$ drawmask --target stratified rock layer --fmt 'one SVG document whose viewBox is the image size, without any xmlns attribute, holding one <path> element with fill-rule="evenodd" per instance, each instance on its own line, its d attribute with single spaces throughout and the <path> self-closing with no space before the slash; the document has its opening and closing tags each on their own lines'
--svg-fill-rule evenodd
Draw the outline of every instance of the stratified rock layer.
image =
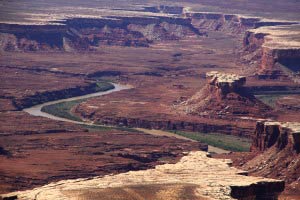
<svg viewBox="0 0 300 200">
<path fill-rule="evenodd" d="M 300 66 L 299 68 L 300 52 L 300 41 L 299 32 L 300 25 L 291 23 L 290 25 L 272 26 L 264 26 L 254 29 L 250 29 L 245 33 L 244 42 L 245 50 L 252 53 L 251 62 L 256 62 L 258 59 L 258 71 L 259 77 L 264 78 L 269 78 L 274 79 L 288 77 L 298 84 L 300 81 L 299 74 Z"/>
<path fill-rule="evenodd" d="M 206 74 L 206 77 L 211 79 L 209 82 L 209 84 L 215 86 L 219 89 L 220 89 L 222 94 L 225 95 L 231 92 L 237 92 L 246 82 L 246 77 L 237 75 L 238 74 L 231 74 L 223 73 L 215 71 L 211 71 Z"/>
<path fill-rule="evenodd" d="M 284 148 L 290 143 L 292 144 L 292 150 L 299 152 L 300 148 L 300 142 L 299 138 L 300 134 L 300 123 L 293 123 L 289 122 L 283 123 L 271 121 L 268 121 L 264 122 L 258 122 L 256 127 L 255 136 L 256 134 L 252 147 L 253 151 L 255 149 L 262 151 L 264 151 L 276 144 L 276 147 L 280 150 Z"/>
<path fill-rule="evenodd" d="M 179 186 L 185 188 L 192 187 L 192 189 L 183 191 L 189 192 L 190 196 L 192 192 L 193 199 L 231 199 L 235 198 L 242 199 L 276 199 L 279 193 L 283 191 L 285 182 L 277 180 L 244 176 L 245 172 L 229 166 L 230 160 L 219 160 L 207 157 L 207 153 L 198 151 L 200 152 L 193 152 L 183 158 L 176 164 L 167 164 L 158 166 L 154 169 L 131 172 L 110 176 L 106 176 L 102 178 L 97 177 L 92 179 L 82 179 L 62 181 L 31 190 L 9 194 L 6 196 L 12 196 L 17 195 L 19 199 L 34 199 L 38 200 L 47 199 L 71 199 L 77 197 L 80 199 L 87 199 L 91 193 L 97 193 L 96 198 L 101 199 L 108 189 L 113 190 L 114 188 L 127 191 L 132 191 L 126 193 L 128 197 L 124 199 L 136 199 L 137 196 L 144 197 L 150 194 L 147 189 L 154 185 L 159 188 L 163 188 L 170 187 L 174 189 Z M 137 190 L 132 190 L 132 187 L 144 188 L 143 193 L 137 193 Z M 158 195 L 155 190 L 151 195 L 152 198 Z M 171 194 L 165 193 L 163 197 L 169 197 Z M 111 193 L 111 199 L 118 199 L 113 197 Z M 164 192 L 168 192 L 165 188 Z"/>
<path fill-rule="evenodd" d="M 207 79 L 208 83 L 197 93 L 187 100 L 181 103 L 178 107 L 179 110 L 188 114 L 197 115 L 208 115 L 216 117 L 229 116 L 233 117 L 242 116 L 251 116 L 257 117 L 262 116 L 261 113 L 266 113 L 270 108 L 259 101 L 252 95 L 248 93 L 246 89 L 242 86 L 246 83 L 246 78 L 235 74 L 231 74 L 213 71 L 206 74 Z"/>
<path fill-rule="evenodd" d="M 298 187 L 300 174 L 300 129 L 300 123 L 293 122 L 287 122 L 265 121 L 263 122 L 258 122 L 256 128 L 254 140 L 251 149 L 253 152 L 257 151 L 261 153 L 245 164 L 242 168 L 249 171 L 251 175 L 264 176 L 264 177 L 275 178 L 285 180 L 289 187 Z"/>
</svg>

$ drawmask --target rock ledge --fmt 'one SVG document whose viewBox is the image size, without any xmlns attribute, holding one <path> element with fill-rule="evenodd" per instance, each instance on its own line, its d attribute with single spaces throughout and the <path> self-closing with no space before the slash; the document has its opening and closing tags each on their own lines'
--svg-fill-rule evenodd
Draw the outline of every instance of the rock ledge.
<svg viewBox="0 0 300 200">
<path fill-rule="evenodd" d="M 229 166 L 231 160 L 222 160 L 207 157 L 207 152 L 198 151 L 192 152 L 188 155 L 184 157 L 176 164 L 167 164 L 158 166 L 154 169 L 138 171 L 133 171 L 126 173 L 86 179 L 67 180 L 49 184 L 35 189 L 21 192 L 12 193 L 4 196 L 7 197 L 17 195 L 19 199 L 34 199 L 38 200 L 45 199 L 71 199 L 75 197 L 81 197 L 85 199 L 87 194 L 96 192 L 98 197 L 102 195 L 105 190 L 116 188 L 122 189 L 130 187 L 139 187 L 146 188 L 154 185 L 162 188 L 167 185 L 170 186 L 180 185 L 183 187 L 194 186 L 192 192 L 195 199 L 231 199 L 235 198 L 242 199 L 262 199 L 267 198 L 276 199 L 278 195 L 284 190 L 284 182 L 279 180 L 270 179 L 255 177 L 244 176 L 245 172 Z M 156 197 L 157 194 L 154 192 L 151 197 Z M 141 194 L 145 194 L 147 189 Z"/>
</svg>

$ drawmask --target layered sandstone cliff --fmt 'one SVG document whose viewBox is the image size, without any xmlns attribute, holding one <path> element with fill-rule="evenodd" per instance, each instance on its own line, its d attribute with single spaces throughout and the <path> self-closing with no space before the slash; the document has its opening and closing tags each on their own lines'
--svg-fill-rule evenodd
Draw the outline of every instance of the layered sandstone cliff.
<svg viewBox="0 0 300 200">
<path fill-rule="evenodd" d="M 299 182 L 300 170 L 300 123 L 292 122 L 285 122 L 285 123 L 273 121 L 259 121 L 256 127 L 255 134 L 252 146 L 251 151 L 256 151 L 261 152 L 260 154 L 249 161 L 243 166 L 243 169 L 249 170 L 251 174 L 256 175 L 273 178 L 278 178 L 286 181 L 287 184 L 296 186 Z"/>
<path fill-rule="evenodd" d="M 258 17 L 230 14 L 203 12 L 194 12 L 191 8 L 178 6 L 168 6 L 162 5 L 158 6 L 150 6 L 138 11 L 120 10 L 117 15 L 116 11 L 108 9 L 102 9 L 103 13 L 99 15 L 57 15 L 42 15 L 32 16 L 36 20 L 44 17 L 43 25 L 12 24 L 0 23 L 0 51 L 83 51 L 92 50 L 96 51 L 104 45 L 132 46 L 137 47 L 149 47 L 152 43 L 157 41 L 176 40 L 191 36 L 207 35 L 209 31 L 219 31 L 225 34 L 237 34 L 241 35 L 245 34 L 244 39 L 244 49 L 242 61 L 248 62 L 251 69 L 246 69 L 252 73 L 257 73 L 260 78 L 284 78 L 291 79 L 296 82 L 300 83 L 299 70 L 300 53 L 299 23 L 290 21 L 272 20 L 263 19 Z"/>
<path fill-rule="evenodd" d="M 61 25 L 26 25 L 0 24 L 0 49 L 6 51 L 43 51 L 58 50 L 62 51 L 87 50 L 96 50 L 99 46 L 108 45 L 133 46 L 138 47 L 138 46 L 147 47 L 154 41 L 169 40 L 175 40 L 183 38 L 189 35 L 200 35 L 199 31 L 191 25 L 191 20 L 187 18 L 166 17 L 160 16 L 162 17 L 120 17 L 93 19 L 83 18 L 76 18 L 68 19 L 62 22 Z"/>
<path fill-rule="evenodd" d="M 265 27 L 260 27 L 255 29 L 251 29 L 246 32 L 244 40 L 244 45 L 246 52 L 254 54 L 251 59 L 258 60 L 258 73 L 262 77 L 276 78 L 280 77 L 285 76 L 290 78 L 296 82 L 299 82 L 299 77 L 300 45 L 300 38 L 299 36 L 300 32 L 300 28 L 299 24 L 292 24 L 288 25 L 284 25 Z"/>
<path fill-rule="evenodd" d="M 72 16 L 58 16 L 47 23 L 30 25 L 12 24 L 0 23 L 0 29 L 1 49 L 7 51 L 36 51 L 63 50 L 67 51 L 78 50 L 87 50 L 94 49 L 102 45 L 142 46 L 147 47 L 154 41 L 180 39 L 190 35 L 202 35 L 206 31 L 221 31 L 225 33 L 236 34 L 243 34 L 247 32 L 245 36 L 245 46 L 253 48 L 255 45 L 261 47 L 261 41 L 257 43 L 256 39 L 261 40 L 263 35 L 277 34 L 282 28 L 276 28 L 280 25 L 286 25 L 288 30 L 294 22 L 268 21 L 260 18 L 233 14 L 194 12 L 189 8 L 183 7 L 161 5 L 154 7 L 145 7 L 143 11 L 138 12 L 124 11 L 120 12 L 119 15 L 110 15 L 113 10 L 105 10 L 101 16 L 92 16 L 88 17 L 79 15 Z M 285 40 L 291 42 L 290 33 L 287 33 Z M 265 27 L 277 27 L 269 29 Z"/>
<path fill-rule="evenodd" d="M 185 17 L 191 18 L 192 19 L 192 23 L 193 25 L 201 30 L 221 31 L 226 33 L 230 33 L 239 34 L 243 33 L 248 29 L 250 28 L 254 28 L 259 21 L 260 23 L 260 19 L 258 18 L 249 17 L 245 17 L 237 15 L 228 14 L 216 13 L 185 13 Z"/>
<path fill-rule="evenodd" d="M 246 90 L 243 86 L 246 82 L 246 77 L 233 74 L 218 72 L 214 71 L 206 74 L 207 80 L 207 84 L 197 93 L 193 96 L 187 100 L 182 102 L 178 105 L 178 109 L 182 112 L 193 115 L 207 115 L 217 117 L 223 117 L 221 116 L 231 117 L 244 116 L 261 117 L 263 113 L 267 114 L 266 112 L 271 109 L 258 100 Z"/>
<path fill-rule="evenodd" d="M 265 122 L 258 122 L 256 127 L 254 141 L 252 146 L 252 150 L 257 150 L 264 151 L 273 146 L 274 144 L 280 150 L 284 149 L 287 145 L 290 145 L 291 150 L 299 153 L 300 149 L 300 124 L 298 123 L 293 123 L 289 122 L 283 123 L 271 121 L 267 121 Z"/>
<path fill-rule="evenodd" d="M 254 28 L 260 20 L 257 18 L 251 18 L 241 17 L 237 15 L 229 15 L 214 13 L 192 13 L 181 7 L 158 6 L 160 7 L 146 7 L 144 11 L 153 13 L 153 16 L 144 16 L 145 14 L 125 17 L 113 16 L 86 18 L 70 18 L 58 20 L 56 24 L 34 25 L 0 24 L 0 49 L 6 51 L 38 51 L 63 50 L 65 51 L 98 49 L 96 48 L 103 45 L 139 46 L 148 47 L 153 41 L 172 40 L 181 39 L 190 35 L 203 35 L 199 32 L 210 30 L 217 31 L 223 31 L 229 33 L 244 33 L 246 29 Z"/>
</svg>

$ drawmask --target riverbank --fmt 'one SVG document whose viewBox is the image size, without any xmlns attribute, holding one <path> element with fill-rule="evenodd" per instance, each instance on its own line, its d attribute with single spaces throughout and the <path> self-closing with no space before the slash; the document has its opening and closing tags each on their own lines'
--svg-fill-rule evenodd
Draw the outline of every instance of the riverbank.
<svg viewBox="0 0 300 200">
<path fill-rule="evenodd" d="M 86 125 L 90 125 L 91 123 L 84 122 L 80 122 L 75 120 L 69 119 L 62 117 L 56 116 L 42 111 L 42 108 L 48 106 L 61 103 L 67 102 L 76 101 L 89 98 L 106 95 L 111 93 L 120 91 L 126 89 L 130 89 L 131 87 L 129 86 L 112 83 L 113 87 L 113 89 L 111 89 L 103 91 L 99 91 L 94 93 L 68 98 L 52 101 L 51 101 L 33 106 L 25 109 L 23 111 L 31 115 L 36 116 L 45 117 L 50 119 L 78 124 Z"/>
<path fill-rule="evenodd" d="M 191 139 L 187 137 L 182 136 L 171 132 L 160 130 L 146 129 L 140 128 L 136 128 L 137 130 L 154 135 L 161 136 L 174 137 L 180 139 L 191 141 L 197 142 L 197 140 Z M 219 148 L 214 146 L 208 145 L 208 150 L 206 150 L 210 153 L 214 153 L 218 154 L 229 153 L 230 151 Z"/>
<path fill-rule="evenodd" d="M 204 142 L 209 144 L 208 151 L 212 153 L 227 153 L 231 151 L 249 151 L 250 141 L 248 146 L 241 142 L 241 138 L 240 140 L 235 139 L 238 137 L 230 136 L 226 136 L 218 133 L 218 138 L 213 138 L 214 139 L 203 137 L 200 133 L 180 134 L 184 132 L 177 133 L 160 130 L 147 129 L 143 128 L 130 128 L 149 134 L 162 136 L 173 137 L 186 140 L 193 141 Z M 66 121 L 78 124 L 89 126 L 96 126 L 98 125 L 88 122 L 83 122 L 79 117 L 72 114 L 71 109 L 76 105 L 91 97 L 102 96 L 102 92 L 98 93 L 80 96 L 72 98 L 63 99 L 58 101 L 53 102 L 49 102 L 31 109 L 27 109 L 24 111 L 38 116 L 42 116 L 57 120 Z M 114 84 L 115 89 L 110 92 L 120 91 L 124 89 L 129 89 L 129 86 L 123 86 L 116 84 Z M 228 137 L 234 141 L 234 144 L 228 145 Z M 208 134 L 204 135 L 212 137 L 215 135 Z M 242 144 L 243 146 L 239 145 Z"/>
</svg>

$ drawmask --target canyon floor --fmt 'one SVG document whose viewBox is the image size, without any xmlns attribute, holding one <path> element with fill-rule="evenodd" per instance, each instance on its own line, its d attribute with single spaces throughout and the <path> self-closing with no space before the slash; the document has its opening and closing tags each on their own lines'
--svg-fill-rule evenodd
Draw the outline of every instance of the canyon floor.
<svg viewBox="0 0 300 200">
<path fill-rule="evenodd" d="M 285 190 L 280 199 L 296 199 L 300 197 L 299 173 L 300 161 L 299 153 L 298 128 L 287 129 L 281 124 L 260 130 L 257 122 L 265 121 L 292 122 L 298 127 L 300 122 L 299 108 L 300 80 L 299 3 L 292 1 L 271 1 L 266 5 L 258 1 L 200 1 L 187 0 L 180 2 L 165 1 L 163 6 L 156 1 L 141 2 L 133 0 L 130 7 L 127 1 L 110 2 L 89 0 L 85 3 L 74 0 L 73 4 L 53 1 L 36 2 L 34 7 L 29 6 L 33 2 L 2 2 L 0 12 L 0 134 L 0 194 L 21 191 L 10 195 L 25 199 L 32 198 L 39 193 L 42 198 L 67 198 L 92 199 L 100 195 L 107 199 L 206 199 L 257 198 L 268 193 L 275 198 L 282 192 L 285 180 Z M 131 86 L 130 88 L 102 96 L 85 99 L 68 105 L 67 116 L 89 124 L 77 124 L 31 115 L 22 109 L 50 101 L 88 94 L 110 89 L 109 82 Z M 239 139 L 252 152 L 231 152 L 215 149 L 218 154 L 209 159 L 204 151 L 209 149 L 206 143 L 222 148 L 228 140 L 232 141 L 231 146 L 239 146 Z M 236 74 L 247 80 L 237 88 L 231 85 L 224 87 L 218 77 L 208 78 L 207 74 L 213 70 L 229 75 Z M 215 136 L 218 140 L 203 139 L 208 135 Z M 229 166 L 230 162 L 224 158 L 232 158 L 234 167 Z M 45 6 L 49 9 L 45 15 Z"/>
</svg>

